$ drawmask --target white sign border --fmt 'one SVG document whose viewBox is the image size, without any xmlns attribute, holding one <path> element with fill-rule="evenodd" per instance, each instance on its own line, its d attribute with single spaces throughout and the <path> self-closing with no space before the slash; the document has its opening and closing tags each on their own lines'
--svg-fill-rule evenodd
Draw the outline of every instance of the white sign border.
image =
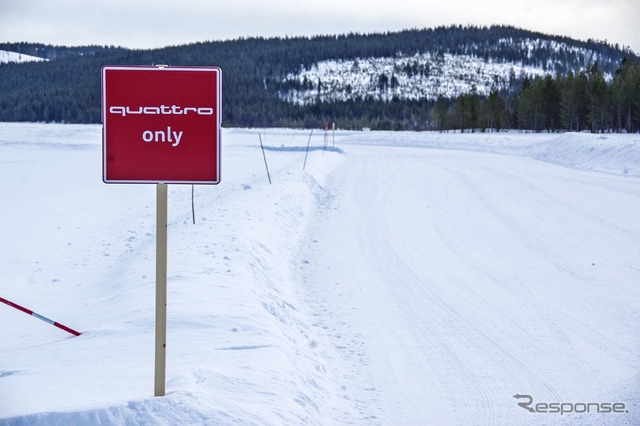
<svg viewBox="0 0 640 426">
<path fill-rule="evenodd" d="M 169 66 L 160 65 L 156 66 L 103 66 L 101 73 L 101 117 L 103 142 L 102 150 L 103 182 L 107 184 L 188 184 L 216 185 L 220 183 L 221 179 L 221 167 L 222 113 L 221 109 L 222 89 L 222 71 L 219 67 L 211 66 Z M 170 180 L 107 180 L 107 166 L 106 141 L 107 127 L 106 122 L 107 118 L 106 109 L 107 102 L 106 97 L 106 70 L 130 70 L 159 71 L 168 70 L 172 71 L 213 72 L 218 73 L 217 84 L 218 82 L 216 104 L 218 137 L 216 163 L 218 180 L 214 181 L 194 181 L 190 180 L 186 181 Z"/>
</svg>

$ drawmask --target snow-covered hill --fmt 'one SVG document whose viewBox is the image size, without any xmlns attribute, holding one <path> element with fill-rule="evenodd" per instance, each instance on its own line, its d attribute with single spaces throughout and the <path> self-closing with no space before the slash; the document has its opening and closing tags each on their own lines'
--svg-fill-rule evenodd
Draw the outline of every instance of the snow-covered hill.
<svg viewBox="0 0 640 426">
<path fill-rule="evenodd" d="M 484 50 L 486 56 L 482 57 L 469 54 L 434 53 L 430 52 L 405 55 L 401 52 L 392 57 L 373 57 L 348 60 L 321 60 L 308 68 L 302 67 L 298 73 L 289 73 L 281 82 L 284 89 L 279 92 L 280 98 L 299 105 L 307 105 L 319 102 L 347 101 L 353 99 L 371 99 L 376 101 L 407 100 L 435 100 L 439 97 L 452 98 L 475 91 L 479 96 L 488 96 L 492 90 L 509 90 L 515 83 L 520 82 L 526 77 L 533 78 L 537 76 L 554 75 L 558 70 L 573 67 L 565 62 L 567 57 L 580 57 L 583 64 L 594 63 L 608 63 L 610 59 L 594 51 L 551 40 L 531 39 L 500 39 L 495 45 Z M 507 48 L 515 49 L 523 60 L 515 61 L 492 58 L 489 54 Z M 535 61 L 531 66 L 524 63 L 544 51 L 546 60 Z M 606 74 L 605 79 L 611 80 L 612 74 Z"/>
<path fill-rule="evenodd" d="M 45 61 L 46 59 L 24 54 L 2 50 L 0 50 L 0 64 L 5 63 L 16 63 L 38 61 Z"/>
<path fill-rule="evenodd" d="M 315 131 L 303 171 L 309 131 L 223 129 L 222 184 L 195 187 L 195 226 L 192 222 L 191 186 L 172 185 L 169 189 L 167 396 L 153 397 L 155 230 L 155 188 L 151 185 L 106 185 L 101 182 L 101 126 L 87 125 L 0 123 L 0 296 L 81 332 L 79 338 L 0 303 L 0 425 L 114 425 L 241 424 L 245 425 L 354 424 L 368 425 L 461 424 L 590 424 L 635 425 L 640 424 L 640 360 L 638 356 L 640 317 L 640 140 L 638 135 L 482 133 L 337 132 L 326 140 L 341 150 L 323 150 L 325 135 Z M 539 412 L 530 413 L 514 395 L 529 395 Z M 269 184 L 257 132 L 261 131 L 273 184 Z M 562 414 L 552 411 L 552 404 L 564 404 Z"/>
<path fill-rule="evenodd" d="M 546 73 L 542 69 L 514 63 L 497 63 L 467 55 L 457 55 L 445 54 L 435 57 L 429 53 L 407 57 L 403 56 L 388 58 L 368 58 L 342 61 L 338 60 L 321 61 L 308 70 L 302 70 L 296 74 L 289 74 L 283 82 L 295 81 L 301 89 L 292 89 L 280 94 L 281 98 L 299 105 L 306 105 L 318 102 L 346 101 L 357 98 L 388 102 L 395 98 L 401 100 L 435 100 L 439 97 L 452 98 L 475 90 L 480 96 L 488 96 L 492 90 L 505 90 L 518 78 L 541 76 Z"/>
</svg>

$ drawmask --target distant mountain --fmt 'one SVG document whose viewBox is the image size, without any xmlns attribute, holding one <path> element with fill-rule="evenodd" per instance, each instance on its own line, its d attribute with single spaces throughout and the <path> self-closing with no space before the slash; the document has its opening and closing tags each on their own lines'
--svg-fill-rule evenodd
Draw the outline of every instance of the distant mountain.
<svg viewBox="0 0 640 426">
<path fill-rule="evenodd" d="M 436 99 L 447 99 L 449 107 L 457 97 L 470 93 L 486 99 L 492 91 L 499 92 L 508 101 L 518 94 L 524 81 L 538 77 L 575 75 L 595 64 L 605 80 L 611 82 L 625 57 L 636 58 L 631 50 L 600 41 L 580 41 L 560 36 L 547 35 L 507 26 L 477 27 L 453 26 L 376 34 L 349 34 L 311 37 L 255 38 L 207 42 L 149 50 L 135 50 L 103 46 L 66 47 L 26 43 L 0 44 L 0 49 L 50 59 L 46 63 L 0 64 L 0 121 L 43 121 L 100 122 L 100 68 L 104 65 L 144 65 L 163 64 L 189 66 L 216 65 L 223 69 L 223 121 L 226 126 L 317 126 L 329 119 L 349 127 L 370 126 L 382 120 L 398 121 L 398 117 L 404 117 L 399 128 L 406 128 L 412 122 L 428 127 Z"/>
<path fill-rule="evenodd" d="M 557 57 L 567 57 L 570 51 L 570 61 L 548 57 L 542 62 L 519 59 L 512 60 L 486 55 L 482 57 L 471 54 L 442 53 L 444 51 L 417 53 L 411 56 L 399 53 L 392 57 L 374 57 L 345 60 L 325 60 L 314 64 L 308 69 L 303 68 L 298 72 L 289 74 L 281 81 L 279 95 L 283 99 L 298 105 L 305 105 L 321 102 L 345 101 L 356 98 L 388 102 L 394 99 L 436 101 L 440 96 L 451 99 L 473 91 L 484 97 L 488 96 L 492 90 L 509 91 L 519 86 L 525 78 L 543 77 L 547 75 L 564 74 L 569 70 L 576 71 L 586 68 L 589 63 L 612 65 L 611 58 L 584 48 L 570 48 L 564 43 L 549 42 L 548 50 L 554 51 Z M 523 45 L 524 51 L 533 51 L 532 47 L 548 42 L 528 39 Z M 613 72 L 606 72 L 605 77 L 609 82 L 613 77 Z M 510 41 L 500 39 L 499 43 L 512 46 Z"/>
<path fill-rule="evenodd" d="M 82 46 L 76 47 L 47 45 L 40 43 L 34 43 L 20 42 L 18 43 L 0 43 L 0 50 L 3 50 L 48 60 L 59 59 L 68 56 L 78 56 L 89 55 L 104 51 L 123 50 L 127 49 L 113 47 L 101 46 Z"/>
<path fill-rule="evenodd" d="M 279 94 L 282 99 L 298 105 L 307 105 L 319 102 L 345 101 L 356 98 L 388 102 L 394 99 L 435 101 L 438 97 L 453 98 L 475 90 L 480 96 L 488 96 L 491 90 L 506 91 L 517 89 L 526 77 L 565 75 L 569 71 L 576 73 L 596 63 L 610 82 L 623 57 L 633 53 L 596 42 L 580 42 L 565 38 L 542 35 L 506 27 L 493 27 L 486 29 L 452 27 L 451 28 L 398 33 L 408 37 L 410 33 L 421 41 L 407 45 L 407 50 L 400 49 L 391 54 L 327 59 L 308 64 L 280 79 Z"/>
</svg>

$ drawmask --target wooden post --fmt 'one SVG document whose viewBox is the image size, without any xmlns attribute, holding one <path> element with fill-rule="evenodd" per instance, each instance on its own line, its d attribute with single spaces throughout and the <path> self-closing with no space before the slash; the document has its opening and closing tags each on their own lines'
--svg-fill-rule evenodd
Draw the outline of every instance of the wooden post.
<svg viewBox="0 0 640 426">
<path fill-rule="evenodd" d="M 269 171 L 268 167 L 265 153 L 264 148 L 261 137 L 261 134 L 259 133 L 260 144 L 262 151 L 264 161 L 268 178 L 270 184 L 271 184 L 271 180 Z"/>
<path fill-rule="evenodd" d="M 303 165 L 303 171 L 305 170 L 306 164 L 309 148 L 311 137 L 313 133 L 313 129 L 312 129 L 309 137 L 308 142 L 306 149 L 305 157 Z"/>
<path fill-rule="evenodd" d="M 332 146 L 335 146 L 335 123 L 336 122 L 332 123 L 332 131 L 333 129 L 332 136 Z"/>
<path fill-rule="evenodd" d="M 166 349 L 167 298 L 167 197 L 168 188 L 166 184 L 157 184 L 157 213 L 156 236 L 156 322 L 155 345 L 155 367 L 154 396 L 165 396 Z"/>
</svg>

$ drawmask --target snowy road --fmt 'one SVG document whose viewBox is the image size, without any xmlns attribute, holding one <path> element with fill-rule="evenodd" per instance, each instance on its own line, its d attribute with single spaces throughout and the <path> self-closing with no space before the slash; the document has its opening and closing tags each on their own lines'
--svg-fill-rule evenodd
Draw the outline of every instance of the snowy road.
<svg viewBox="0 0 640 426">
<path fill-rule="evenodd" d="M 526 394 L 541 402 L 596 402 L 637 401 L 639 337 L 638 330 L 640 235 L 640 191 L 637 180 L 565 168 L 525 158 L 480 153 L 406 148 L 347 146 L 348 159 L 331 177 L 328 199 L 316 218 L 300 258 L 314 259 L 300 271 L 305 284 L 305 297 L 330 343 L 336 401 L 334 419 L 340 424 L 345 416 L 357 423 L 375 417 L 385 424 L 512 424 L 531 421 L 532 414 L 518 406 L 513 394 Z"/>
<path fill-rule="evenodd" d="M 192 223 L 190 186 L 171 185 L 169 193 L 167 396 L 153 398 L 155 189 L 147 185 L 106 185 L 101 182 L 101 126 L 0 123 L 0 296 L 83 333 L 77 338 L 2 304 L 0 310 L 0 425 L 29 424 L 256 424 L 261 425 L 336 424 L 391 425 L 444 424 L 640 424 L 640 137 L 636 135 L 542 134 L 450 134 L 407 132 L 336 132 L 336 145 L 343 151 L 323 152 L 323 134 L 314 133 L 304 172 L 302 168 L 310 132 L 284 129 L 261 130 L 267 156 L 259 150 L 258 129 L 224 129 L 221 185 L 195 188 L 196 224 Z M 267 182 L 263 158 L 267 158 L 273 184 Z"/>
</svg>

